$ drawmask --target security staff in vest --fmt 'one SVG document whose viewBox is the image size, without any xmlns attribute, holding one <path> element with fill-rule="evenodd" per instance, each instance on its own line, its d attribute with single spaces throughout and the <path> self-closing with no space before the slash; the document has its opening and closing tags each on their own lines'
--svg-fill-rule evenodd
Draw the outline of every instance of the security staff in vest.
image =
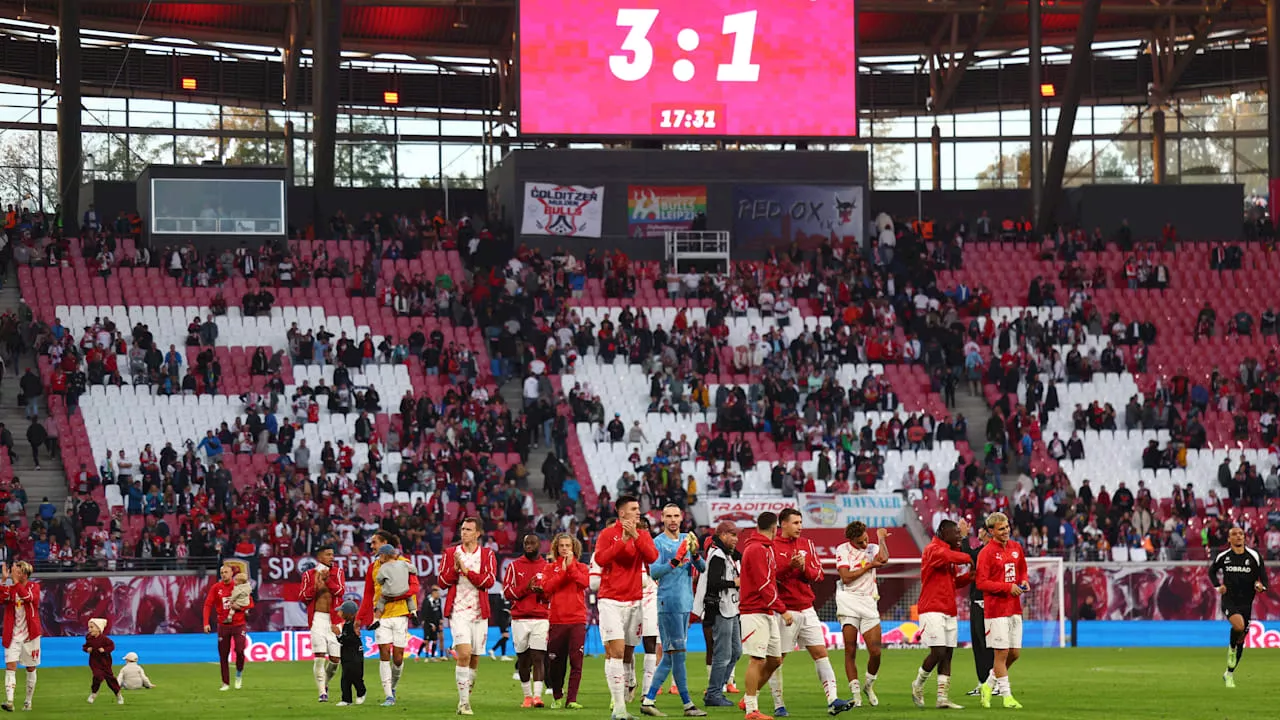
<svg viewBox="0 0 1280 720">
<path fill-rule="evenodd" d="M 713 542 L 706 556 L 707 567 L 699 582 L 697 592 L 703 603 L 703 623 L 713 623 L 712 643 L 713 660 L 703 704 L 709 707 L 731 707 L 735 704 L 724 697 L 724 686 L 731 682 L 733 670 L 742 653 L 739 607 L 739 579 L 741 555 L 736 551 L 738 539 L 738 527 L 733 522 L 723 521 L 717 525 Z"/>
<path fill-rule="evenodd" d="M 989 681 L 994 662 L 994 651 L 986 645 L 985 632 L 983 593 L 976 588 L 976 583 L 971 583 L 969 590 L 970 614 L 969 625 L 976 672 L 979 685 L 966 694 L 977 697 L 981 692 L 981 684 Z M 976 546 L 965 545 L 964 551 L 972 557 L 973 565 L 976 569 L 979 554 L 989 541 L 990 535 L 986 527 L 980 525 L 978 529 L 978 542 Z"/>
</svg>

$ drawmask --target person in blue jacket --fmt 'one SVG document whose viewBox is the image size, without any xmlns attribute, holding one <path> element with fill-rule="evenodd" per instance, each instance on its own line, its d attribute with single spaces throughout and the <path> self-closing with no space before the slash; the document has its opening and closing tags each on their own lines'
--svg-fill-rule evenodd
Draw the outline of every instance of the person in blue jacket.
<svg viewBox="0 0 1280 720">
<path fill-rule="evenodd" d="M 654 541 L 660 556 L 650 567 L 650 574 L 658 584 L 658 623 L 663 655 L 642 702 L 641 711 L 644 715 L 659 717 L 666 716 L 655 706 L 655 698 L 664 686 L 669 674 L 673 676 L 684 708 L 683 715 L 687 717 L 704 717 L 707 713 L 692 702 L 688 689 L 686 661 L 686 648 L 689 619 L 693 607 L 694 595 L 692 576 L 693 569 L 704 573 L 705 565 L 699 554 L 699 543 L 694 533 L 682 533 L 683 511 L 676 504 L 666 504 L 662 512 L 664 531 Z"/>
</svg>

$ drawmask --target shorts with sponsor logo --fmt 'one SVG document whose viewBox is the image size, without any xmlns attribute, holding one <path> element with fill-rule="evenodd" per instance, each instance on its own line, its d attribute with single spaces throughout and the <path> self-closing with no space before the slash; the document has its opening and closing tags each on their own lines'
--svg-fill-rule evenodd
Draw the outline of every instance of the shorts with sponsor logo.
<svg viewBox="0 0 1280 720">
<path fill-rule="evenodd" d="M 475 613 L 467 613 L 462 615 L 455 615 L 450 618 L 449 625 L 452 636 L 452 647 L 456 648 L 462 645 L 483 649 L 487 646 L 489 619 L 475 617 Z"/>
<path fill-rule="evenodd" d="M 803 648 L 815 646 L 826 646 L 826 627 L 819 619 L 815 609 L 810 608 L 805 610 L 791 612 L 793 623 L 787 626 L 780 616 L 781 644 L 783 653 L 788 653 L 798 647 Z"/>
<path fill-rule="evenodd" d="M 313 656 L 318 658 L 324 656 L 335 658 L 341 658 L 341 645 L 333 629 L 333 625 L 329 612 L 316 612 L 313 617 L 310 629 L 310 639 Z"/>
<path fill-rule="evenodd" d="M 5 648 L 5 663 L 16 663 L 28 668 L 38 667 L 40 663 L 40 637 L 28 640 L 11 642 L 9 646 Z"/>
<path fill-rule="evenodd" d="M 920 642 L 927 647 L 956 647 L 958 643 L 958 622 L 955 616 L 937 612 L 927 612 L 920 614 L 921 637 Z"/>
<path fill-rule="evenodd" d="M 604 642 L 623 640 L 627 646 L 639 645 L 643 609 L 641 600 L 623 601 L 602 598 L 597 601 L 601 637 Z M 657 619 L 655 615 L 652 633 L 657 634 Z"/>
<path fill-rule="evenodd" d="M 1019 614 L 1006 617 L 985 619 L 986 644 L 990 649 L 1021 649 L 1023 640 L 1023 616 Z"/>
<path fill-rule="evenodd" d="M 782 657 L 782 619 L 778 614 L 769 613 L 767 614 L 746 614 L 740 616 L 742 641 L 742 653 L 750 657 L 760 658 L 773 657 Z"/>
<path fill-rule="evenodd" d="M 514 643 L 517 655 L 530 650 L 547 651 L 549 627 L 550 627 L 549 619 L 511 619 L 511 637 Z"/>
<path fill-rule="evenodd" d="M 379 645 L 391 645 L 398 648 L 405 648 L 408 644 L 408 616 L 399 616 L 388 618 L 384 617 L 379 620 L 379 626 L 375 631 L 375 643 Z"/>
<path fill-rule="evenodd" d="M 854 628 L 861 634 L 879 628 L 881 622 L 875 597 L 871 595 L 854 595 L 840 592 L 837 596 L 837 619 L 841 626 L 850 626 Z"/>
</svg>

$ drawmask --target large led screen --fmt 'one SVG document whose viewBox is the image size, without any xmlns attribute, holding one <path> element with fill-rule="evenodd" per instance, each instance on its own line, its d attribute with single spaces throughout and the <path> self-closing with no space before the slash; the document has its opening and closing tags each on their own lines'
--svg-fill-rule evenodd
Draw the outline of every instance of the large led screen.
<svg viewBox="0 0 1280 720">
<path fill-rule="evenodd" d="M 152 197 L 151 218 L 153 234 L 219 234 L 242 235 L 280 235 L 285 233 L 285 199 L 284 182 L 279 180 L 235 179 L 195 179 L 157 178 L 152 180 Z"/>
<path fill-rule="evenodd" d="M 855 0 L 548 0 L 521 0 L 519 12 L 520 133 L 535 136 L 718 136 L 776 138 L 852 137 L 857 135 L 856 88 L 857 77 Z"/>
</svg>

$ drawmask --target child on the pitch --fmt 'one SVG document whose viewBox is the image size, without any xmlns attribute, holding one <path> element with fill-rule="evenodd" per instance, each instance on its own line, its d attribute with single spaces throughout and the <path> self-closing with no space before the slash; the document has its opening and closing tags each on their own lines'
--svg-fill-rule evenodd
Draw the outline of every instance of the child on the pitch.
<svg viewBox="0 0 1280 720">
<path fill-rule="evenodd" d="M 359 608 L 355 602 L 348 600 L 339 609 L 344 620 L 343 627 L 339 640 L 341 647 L 341 665 L 342 669 L 341 684 L 342 699 L 337 705 L 343 707 L 353 704 L 353 688 L 355 692 L 354 704 L 359 705 L 364 703 L 366 695 L 366 688 L 363 677 L 365 660 L 363 642 L 358 623 L 355 618 Z"/>
<path fill-rule="evenodd" d="M 145 670 L 139 663 L 139 658 L 136 652 L 129 652 L 124 656 L 125 664 L 116 678 L 122 689 L 136 690 L 141 689 L 150 689 L 156 687 L 146 674 Z"/>
<path fill-rule="evenodd" d="M 93 703 L 102 683 L 105 682 L 117 698 L 117 704 L 123 704 L 124 700 L 119 684 L 112 671 L 112 659 L 111 654 L 114 650 L 114 643 L 105 633 L 107 620 L 99 618 L 95 618 L 88 621 L 88 632 L 82 649 L 89 654 L 89 666 L 92 672 L 91 694 L 87 698 L 88 703 Z"/>
<path fill-rule="evenodd" d="M 229 603 L 228 613 L 224 621 L 229 624 L 233 621 L 236 613 L 250 606 L 251 598 L 251 586 L 245 573 L 241 572 L 234 576 L 234 584 L 228 599 Z"/>
</svg>

